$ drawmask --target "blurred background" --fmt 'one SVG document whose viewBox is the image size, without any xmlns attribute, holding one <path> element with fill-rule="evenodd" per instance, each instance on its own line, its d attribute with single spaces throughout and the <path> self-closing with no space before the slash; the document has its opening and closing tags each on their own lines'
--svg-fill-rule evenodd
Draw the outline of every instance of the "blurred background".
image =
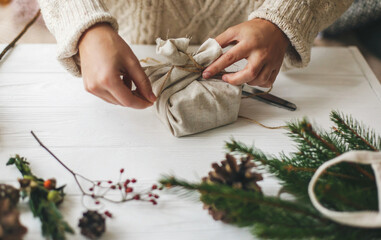
<svg viewBox="0 0 381 240">
<path fill-rule="evenodd" d="M 360 50 L 381 83 L 381 0 L 355 0 L 351 7 L 335 23 L 319 34 L 314 43 L 315 46 L 357 46 Z M 0 0 L 0 43 L 5 44 L 10 42 L 23 28 L 28 21 L 32 18 L 39 8 L 36 0 Z M 41 17 L 17 43 L 54 43 L 55 39 L 49 32 L 45 26 Z"/>
</svg>

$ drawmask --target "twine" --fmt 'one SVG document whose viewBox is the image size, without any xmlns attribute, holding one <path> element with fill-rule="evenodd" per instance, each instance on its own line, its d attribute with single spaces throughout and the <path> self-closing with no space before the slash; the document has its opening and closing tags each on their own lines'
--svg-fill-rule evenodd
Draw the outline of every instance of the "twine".
<svg viewBox="0 0 381 240">
<path fill-rule="evenodd" d="M 164 89 L 165 84 L 166 84 L 169 79 L 174 68 L 185 71 L 193 73 L 202 73 L 206 68 L 201 65 L 195 60 L 191 54 L 187 53 L 185 53 L 192 62 L 194 64 L 178 65 L 172 65 L 170 69 L 167 73 L 161 87 L 160 88 L 159 95 L 156 97 L 159 97 Z M 249 95 L 240 97 L 243 99 L 254 97 L 254 96 L 265 95 L 271 92 L 273 88 L 272 84 L 271 86 L 266 92 L 258 93 L 253 93 Z M 158 60 L 153 58 L 148 57 L 144 59 L 142 59 L 139 61 L 148 64 L 149 61 L 153 61 L 159 64 L 164 64 Z M 223 70 L 219 73 L 216 75 L 220 75 L 228 73 L 236 73 L 234 72 L 227 72 Z"/>
<path fill-rule="evenodd" d="M 238 118 L 244 119 L 248 121 L 256 124 L 259 125 L 264 128 L 273 130 L 276 129 L 285 129 L 288 127 L 286 126 L 275 126 L 273 127 L 265 125 L 255 120 L 248 117 L 247 117 L 240 115 L 239 114 Z"/>
<path fill-rule="evenodd" d="M 193 73 L 202 73 L 205 69 L 205 67 L 204 67 L 195 61 L 195 60 L 191 54 L 187 53 L 185 53 L 191 61 L 194 64 L 178 65 L 172 65 L 169 71 L 166 73 L 165 78 L 160 88 L 160 90 L 157 97 L 159 98 L 162 93 L 164 89 L 165 85 L 169 79 L 174 69 L 177 68 L 177 69 Z M 286 126 L 274 126 L 276 127 L 267 126 L 255 120 L 248 117 L 242 116 L 241 115 L 237 117 L 243 119 L 244 119 L 260 126 L 267 129 L 280 129 L 288 127 Z M 258 93 L 253 93 L 249 95 L 245 96 L 242 96 L 241 99 L 251 98 L 252 97 L 261 95 L 265 95 L 271 92 L 273 88 L 273 84 L 266 92 Z M 149 61 L 153 61 L 159 64 L 164 64 L 161 62 L 153 58 L 148 57 L 144 59 L 139 60 L 141 61 L 139 62 L 148 63 Z M 217 74 L 220 75 L 227 73 L 226 71 L 221 72 Z M 229 73 L 234 73 L 235 72 L 231 72 Z"/>
</svg>

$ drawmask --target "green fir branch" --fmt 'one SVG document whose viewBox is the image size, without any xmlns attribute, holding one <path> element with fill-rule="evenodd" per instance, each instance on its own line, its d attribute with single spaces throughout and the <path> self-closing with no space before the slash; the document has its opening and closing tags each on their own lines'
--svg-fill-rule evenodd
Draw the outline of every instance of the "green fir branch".
<svg viewBox="0 0 381 240">
<path fill-rule="evenodd" d="M 220 211 L 225 211 L 237 226 L 253 226 L 253 233 L 261 238 L 280 239 L 378 239 L 381 235 L 381 228 L 369 229 L 342 225 L 325 218 L 311 205 L 307 190 L 311 178 L 320 165 L 346 152 L 353 150 L 362 150 L 379 151 L 381 147 L 381 138 L 374 132 L 349 116 L 333 111 L 330 118 L 336 125 L 333 132 L 317 130 L 305 119 L 287 124 L 290 138 L 297 144 L 297 151 L 288 155 L 282 153 L 279 157 L 269 156 L 254 147 L 232 139 L 226 143 L 225 147 L 232 154 L 237 154 L 250 157 L 260 166 L 279 179 L 284 191 L 294 196 L 294 200 L 284 200 L 277 197 L 266 196 L 258 192 L 251 192 L 220 184 L 203 182 L 199 184 L 192 183 L 172 177 L 162 178 L 161 183 L 174 189 L 180 189 L 180 192 L 199 192 L 201 201 L 210 208 Z M 373 172 L 371 166 L 344 162 L 329 168 L 320 176 L 315 188 L 315 193 L 320 202 L 327 208 L 338 211 L 351 211 L 378 210 L 378 194 Z"/>
<path fill-rule="evenodd" d="M 264 196 L 261 192 L 247 191 L 220 184 L 211 184 L 207 183 L 195 184 L 190 183 L 172 176 L 162 178 L 160 182 L 163 186 L 170 187 L 178 187 L 184 190 L 193 191 L 199 191 L 202 195 L 211 196 L 223 197 L 223 198 L 240 202 L 240 204 L 244 204 L 249 203 L 257 205 L 259 204 L 270 208 L 284 210 L 298 214 L 315 219 L 321 223 L 327 223 L 328 221 L 320 216 L 320 215 L 309 206 L 304 207 L 298 203 L 295 203 L 288 201 L 283 200 L 276 197 L 272 197 Z M 258 219 L 258 216 L 254 217 Z"/>
<path fill-rule="evenodd" d="M 371 130 L 365 126 L 361 123 L 355 120 L 351 116 L 347 116 L 337 111 L 332 111 L 330 116 L 332 121 L 337 125 L 337 128 L 334 128 L 334 133 L 349 145 L 347 146 L 352 150 L 364 150 L 377 151 L 381 150 L 381 137 L 376 135 L 375 131 Z"/>
<path fill-rule="evenodd" d="M 29 206 L 34 216 L 39 218 L 41 222 L 41 227 L 43 236 L 49 239 L 58 240 L 62 240 L 66 239 L 66 233 L 74 233 L 74 230 L 70 226 L 64 219 L 61 213 L 57 207 L 57 203 L 54 202 L 48 199 L 49 190 L 43 187 L 44 180 L 35 176 L 31 171 L 29 162 L 23 157 L 17 155 L 9 159 L 7 166 L 11 165 L 15 165 L 22 175 L 26 180 L 30 180 L 32 182 L 24 189 L 22 189 L 23 195 L 29 197 Z M 63 191 L 63 187 L 55 189 L 57 193 L 60 192 L 60 197 L 64 197 Z"/>
</svg>

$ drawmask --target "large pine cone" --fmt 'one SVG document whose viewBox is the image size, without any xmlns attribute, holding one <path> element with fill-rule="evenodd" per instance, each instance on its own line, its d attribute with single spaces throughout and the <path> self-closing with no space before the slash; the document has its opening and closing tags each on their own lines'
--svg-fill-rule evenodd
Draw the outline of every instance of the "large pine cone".
<svg viewBox="0 0 381 240">
<path fill-rule="evenodd" d="M 105 231 L 105 218 L 100 214 L 96 211 L 90 211 L 90 210 L 84 213 L 83 212 L 83 217 L 79 220 L 79 224 L 78 225 L 81 229 L 81 234 L 89 238 L 90 239 L 96 239 L 100 237 Z"/>
<path fill-rule="evenodd" d="M 209 172 L 208 177 L 202 178 L 203 182 L 211 183 L 215 183 L 227 185 L 236 188 L 248 191 L 252 191 L 261 192 L 261 187 L 256 183 L 264 179 L 260 173 L 253 172 L 253 168 L 257 166 L 255 164 L 250 157 L 241 158 L 241 162 L 238 164 L 236 159 L 230 154 L 226 154 L 226 160 L 222 161 L 220 166 L 218 163 L 213 163 L 212 166 L 214 170 Z M 217 209 L 216 206 L 204 204 L 204 209 L 207 209 L 210 215 L 216 220 L 220 220 L 224 222 L 230 222 L 232 221 L 226 212 L 226 211 Z"/>
<path fill-rule="evenodd" d="M 22 225 L 21 224 L 19 220 L 19 213 L 17 209 L 15 208 L 11 202 L 10 198 L 5 198 L 0 200 L 0 239 L 3 240 L 20 240 L 24 237 L 22 236 L 27 232 L 27 228 Z"/>
<path fill-rule="evenodd" d="M 16 206 L 19 200 L 20 196 L 19 190 L 10 185 L 4 184 L 0 184 L 0 200 L 9 199 L 12 206 Z"/>
</svg>

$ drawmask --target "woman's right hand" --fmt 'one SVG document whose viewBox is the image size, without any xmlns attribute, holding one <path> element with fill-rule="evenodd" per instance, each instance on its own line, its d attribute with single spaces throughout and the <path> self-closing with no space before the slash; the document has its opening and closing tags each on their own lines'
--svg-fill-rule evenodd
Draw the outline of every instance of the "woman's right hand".
<svg viewBox="0 0 381 240">
<path fill-rule="evenodd" d="M 78 45 L 81 64 L 81 68 L 85 89 L 89 92 L 97 96 L 110 103 L 138 109 L 142 109 L 151 106 L 156 99 L 155 95 L 152 91 L 151 85 L 138 60 L 128 45 L 113 29 L 109 24 L 101 23 L 89 28 L 82 36 Z M 135 85 L 137 90 L 131 91 L 132 81 Z"/>
</svg>

